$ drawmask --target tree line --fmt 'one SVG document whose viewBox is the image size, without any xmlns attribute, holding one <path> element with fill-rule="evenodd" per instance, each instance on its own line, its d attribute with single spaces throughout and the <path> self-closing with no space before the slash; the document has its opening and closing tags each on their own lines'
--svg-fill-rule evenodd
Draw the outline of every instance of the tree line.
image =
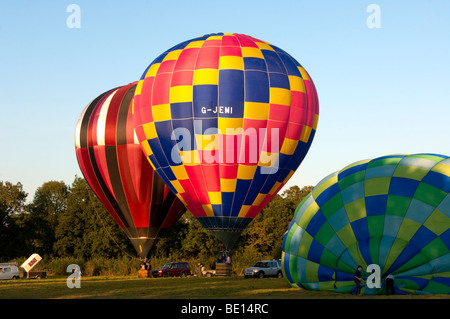
<svg viewBox="0 0 450 319">
<path fill-rule="evenodd" d="M 83 178 L 77 176 L 70 186 L 61 181 L 49 181 L 38 187 L 31 201 L 27 202 L 28 195 L 20 182 L 16 184 L 0 181 L 0 262 L 29 256 L 33 253 L 38 253 L 46 258 L 68 257 L 86 260 L 99 257 L 111 259 L 129 256 L 135 258 L 137 254 L 125 234 L 106 210 Z M 233 250 L 245 254 L 251 253 L 258 256 L 265 256 L 273 258 L 280 258 L 282 249 L 282 237 L 287 230 L 298 204 L 314 188 L 310 186 L 303 187 L 293 186 L 276 196 L 248 226 L 241 235 Z M 185 258 L 206 259 L 216 255 L 223 246 L 216 238 L 208 233 L 190 212 L 185 212 L 164 235 L 150 252 L 155 257 L 181 256 Z"/>
</svg>

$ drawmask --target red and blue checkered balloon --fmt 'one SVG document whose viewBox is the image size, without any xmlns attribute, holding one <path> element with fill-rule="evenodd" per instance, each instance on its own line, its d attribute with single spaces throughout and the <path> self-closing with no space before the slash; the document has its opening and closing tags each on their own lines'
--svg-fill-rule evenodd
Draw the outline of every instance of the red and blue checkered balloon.
<svg viewBox="0 0 450 319">
<path fill-rule="evenodd" d="M 133 102 L 134 121 L 137 136 L 145 153 L 156 172 L 201 223 L 206 228 L 230 248 L 249 223 L 289 180 L 303 160 L 312 143 L 318 123 L 319 104 L 315 87 L 308 73 L 291 55 L 273 45 L 246 35 L 218 33 L 206 35 L 183 42 L 166 51 L 154 60 L 144 72 L 137 86 Z"/>
</svg>

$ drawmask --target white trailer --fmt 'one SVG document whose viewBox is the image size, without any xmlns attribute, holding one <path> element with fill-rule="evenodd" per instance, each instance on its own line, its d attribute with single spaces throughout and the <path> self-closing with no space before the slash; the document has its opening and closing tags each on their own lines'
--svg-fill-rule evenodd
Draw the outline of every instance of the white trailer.
<svg viewBox="0 0 450 319">
<path fill-rule="evenodd" d="M 46 272 L 42 271 L 36 272 L 31 272 L 31 268 L 32 269 L 42 260 L 41 256 L 35 253 L 30 256 L 20 267 L 24 273 L 24 277 L 31 279 L 37 279 L 46 278 L 47 276 Z"/>
</svg>

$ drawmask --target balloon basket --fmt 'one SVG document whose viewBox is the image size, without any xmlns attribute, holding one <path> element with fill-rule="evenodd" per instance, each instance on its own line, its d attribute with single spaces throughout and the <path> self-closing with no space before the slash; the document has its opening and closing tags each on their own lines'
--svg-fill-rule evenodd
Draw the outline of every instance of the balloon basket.
<svg viewBox="0 0 450 319">
<path fill-rule="evenodd" d="M 140 269 L 138 272 L 138 278 L 151 278 L 152 274 L 152 270 Z"/>
<path fill-rule="evenodd" d="M 215 275 L 218 276 L 231 276 L 232 274 L 232 266 L 231 264 L 221 263 L 216 263 L 216 269 Z"/>
</svg>

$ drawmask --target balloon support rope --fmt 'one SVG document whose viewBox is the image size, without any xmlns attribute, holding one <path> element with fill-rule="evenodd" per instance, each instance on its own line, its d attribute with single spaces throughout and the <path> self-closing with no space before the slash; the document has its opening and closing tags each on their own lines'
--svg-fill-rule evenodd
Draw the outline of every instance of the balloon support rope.
<svg viewBox="0 0 450 319">
<path fill-rule="evenodd" d="M 106 232 L 112 241 L 116 244 L 119 249 L 131 259 L 135 258 L 132 256 L 121 247 L 116 241 L 110 233 L 106 227 L 104 223 L 100 217 L 96 210 L 95 211 L 97 219 L 101 222 L 103 228 Z M 91 201 L 92 201 L 92 195 L 90 192 L 89 196 Z M 124 231 L 121 229 L 122 232 L 126 235 Z"/>
</svg>

